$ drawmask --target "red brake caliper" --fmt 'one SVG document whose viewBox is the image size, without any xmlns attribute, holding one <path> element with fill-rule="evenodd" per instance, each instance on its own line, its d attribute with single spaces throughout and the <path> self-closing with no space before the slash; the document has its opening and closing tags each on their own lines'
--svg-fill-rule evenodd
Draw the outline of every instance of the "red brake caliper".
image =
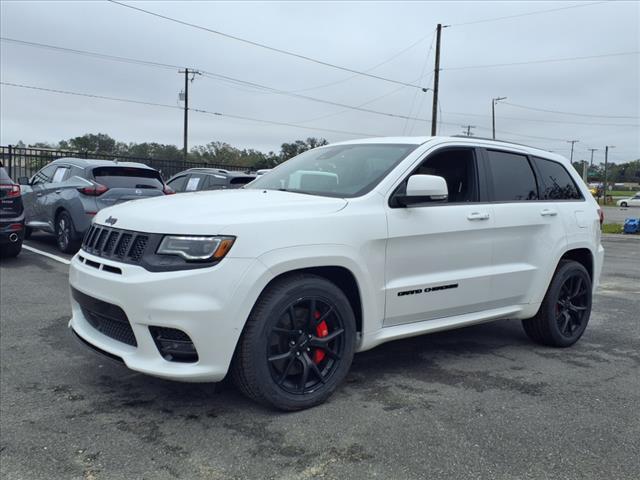
<svg viewBox="0 0 640 480">
<path fill-rule="evenodd" d="M 318 324 L 316 328 L 316 335 L 319 337 L 325 337 L 329 334 L 328 327 L 324 320 Z M 313 359 L 314 363 L 319 364 L 324 359 L 326 354 L 323 350 L 318 348 L 314 350 Z M 314 312 L 314 318 L 319 319 L 321 315 L 319 311 Z"/>
</svg>

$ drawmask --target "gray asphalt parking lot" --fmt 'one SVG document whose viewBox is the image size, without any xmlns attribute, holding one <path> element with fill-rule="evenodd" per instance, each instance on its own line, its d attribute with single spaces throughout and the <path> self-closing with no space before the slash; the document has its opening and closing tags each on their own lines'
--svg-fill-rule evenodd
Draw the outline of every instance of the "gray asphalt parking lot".
<svg viewBox="0 0 640 480">
<path fill-rule="evenodd" d="M 187 479 L 300 478 L 368 479 L 481 478 L 511 479 L 582 478 L 637 479 L 640 468 L 640 374 L 640 237 L 608 236 L 603 241 L 606 250 L 605 269 L 589 326 L 582 340 L 572 348 L 560 350 L 536 346 L 526 338 L 518 322 L 502 321 L 390 343 L 356 356 L 348 381 L 326 404 L 304 412 L 283 415 L 250 403 L 229 384 L 181 384 L 139 375 L 84 351 L 74 340 L 66 327 L 69 315 L 66 265 L 26 250 L 16 260 L 2 260 L 0 268 L 0 373 L 0 475 L 6 479 Z M 54 253 L 52 241 L 38 235 L 27 244 Z"/>
<path fill-rule="evenodd" d="M 603 207 L 604 211 L 605 223 L 609 224 L 616 223 L 623 224 L 626 218 L 640 218 L 640 208 L 636 207 L 629 207 L 625 208 L 619 207 L 614 207 Z"/>
</svg>

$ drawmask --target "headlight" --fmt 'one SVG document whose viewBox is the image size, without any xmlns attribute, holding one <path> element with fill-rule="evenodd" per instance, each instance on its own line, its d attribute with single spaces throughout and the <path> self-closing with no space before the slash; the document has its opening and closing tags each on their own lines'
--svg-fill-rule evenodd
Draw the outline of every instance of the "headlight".
<svg viewBox="0 0 640 480">
<path fill-rule="evenodd" d="M 228 252 L 235 241 L 235 237 L 217 236 L 180 236 L 168 235 L 163 238 L 157 250 L 157 254 L 162 255 L 172 255 L 179 256 L 189 262 L 205 262 L 209 261 L 213 262 L 221 260 Z"/>
</svg>

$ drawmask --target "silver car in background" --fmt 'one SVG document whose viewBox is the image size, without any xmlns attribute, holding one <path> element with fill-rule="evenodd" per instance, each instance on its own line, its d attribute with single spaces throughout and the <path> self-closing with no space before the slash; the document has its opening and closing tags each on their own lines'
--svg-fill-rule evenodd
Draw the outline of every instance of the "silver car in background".
<svg viewBox="0 0 640 480">
<path fill-rule="evenodd" d="M 174 193 L 165 184 L 159 172 L 141 163 L 71 158 L 60 158 L 50 163 L 40 170 L 30 179 L 23 177 L 18 180 L 22 187 L 25 210 L 25 236 L 29 237 L 32 231 L 39 230 L 56 234 L 58 250 L 67 253 L 74 252 L 79 247 L 79 243 L 96 213 L 103 208 L 132 200 Z"/>
</svg>

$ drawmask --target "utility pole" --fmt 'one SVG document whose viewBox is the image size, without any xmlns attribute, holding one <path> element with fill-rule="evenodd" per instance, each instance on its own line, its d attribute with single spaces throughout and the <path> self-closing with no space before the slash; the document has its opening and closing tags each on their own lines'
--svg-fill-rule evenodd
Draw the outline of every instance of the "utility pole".
<svg viewBox="0 0 640 480">
<path fill-rule="evenodd" d="M 492 98 L 492 130 L 493 136 L 491 137 L 495 140 L 496 136 L 495 129 L 495 106 L 497 102 L 505 99 L 508 97 L 495 97 L 497 98 Z"/>
<path fill-rule="evenodd" d="M 195 75 L 200 75 L 201 73 L 195 70 L 191 70 L 187 68 L 183 70 L 179 70 L 179 73 L 184 73 L 185 86 L 184 87 L 184 119 L 183 142 L 183 151 L 184 161 L 187 162 L 188 146 L 188 109 L 189 111 L 188 102 L 189 76 L 191 73 L 191 77 L 190 81 L 193 82 Z"/>
<path fill-rule="evenodd" d="M 608 176 L 608 152 L 610 148 L 615 148 L 615 146 L 611 146 L 607 145 L 606 147 L 605 145 L 605 157 L 604 178 L 604 204 L 606 205 L 607 190 Z"/>
<path fill-rule="evenodd" d="M 574 144 L 579 142 L 579 140 L 570 140 L 566 142 L 569 143 L 571 143 L 571 149 L 570 162 L 573 163 L 573 156 L 574 148 Z"/>
<path fill-rule="evenodd" d="M 435 136 L 437 129 L 437 118 L 438 104 L 439 84 L 440 58 L 441 32 L 442 28 L 442 24 L 438 23 L 436 31 L 436 45 L 435 58 L 434 77 L 433 100 L 432 113 L 431 136 Z"/>
<path fill-rule="evenodd" d="M 463 131 L 467 137 L 473 136 L 473 133 L 471 133 L 471 129 L 477 127 L 473 125 L 463 125 L 462 128 L 467 130 L 466 131 L 466 132 Z"/>
<path fill-rule="evenodd" d="M 588 170 L 592 168 L 593 166 L 593 160 L 594 152 L 598 150 L 598 149 L 591 148 L 587 149 L 591 152 L 591 156 L 590 160 L 589 165 L 587 168 L 587 173 L 585 173 L 584 178 L 586 184 L 588 181 Z"/>
</svg>

